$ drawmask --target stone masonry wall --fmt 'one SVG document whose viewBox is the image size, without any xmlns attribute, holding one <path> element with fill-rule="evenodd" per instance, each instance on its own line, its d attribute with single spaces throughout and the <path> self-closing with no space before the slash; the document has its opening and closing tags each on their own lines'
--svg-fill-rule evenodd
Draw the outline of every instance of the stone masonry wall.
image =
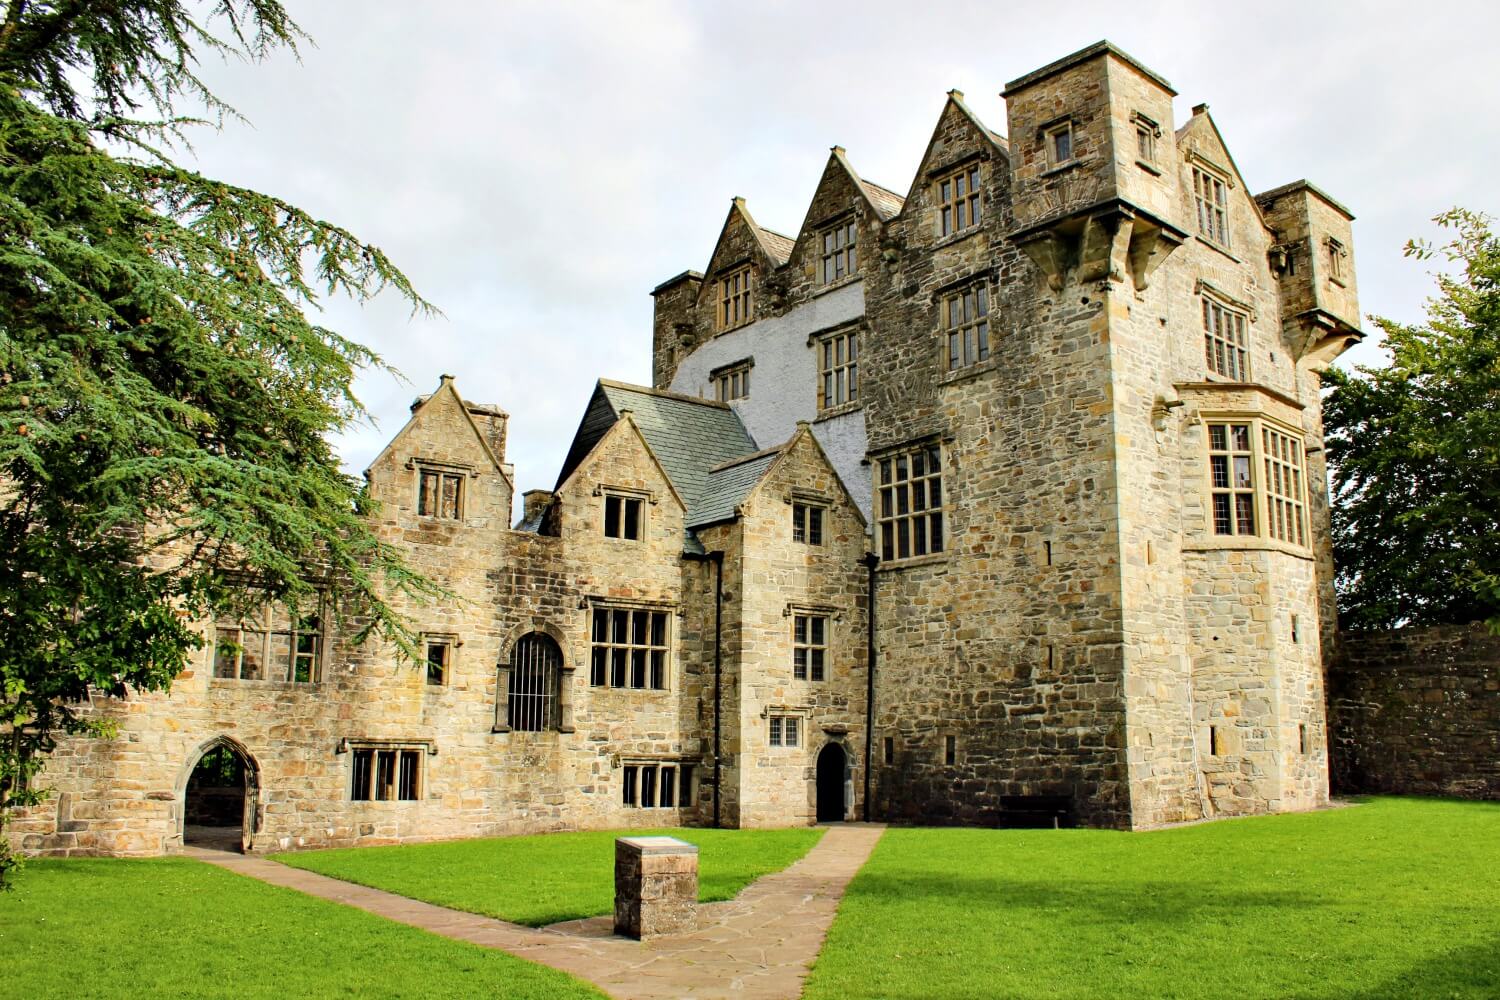
<svg viewBox="0 0 1500 1000">
<path fill-rule="evenodd" d="M 1331 664 L 1328 677 L 1333 786 L 1337 794 L 1382 793 L 1456 796 L 1500 801 L 1500 639 L 1477 624 L 1341 633 L 1341 656 Z"/>
</svg>

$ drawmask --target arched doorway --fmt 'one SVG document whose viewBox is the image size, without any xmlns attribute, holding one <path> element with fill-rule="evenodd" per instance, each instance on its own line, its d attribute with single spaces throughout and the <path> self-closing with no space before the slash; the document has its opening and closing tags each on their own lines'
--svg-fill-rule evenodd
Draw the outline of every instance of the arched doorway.
<svg viewBox="0 0 1500 1000">
<path fill-rule="evenodd" d="M 250 849 L 259 826 L 258 803 L 259 775 L 253 757 L 238 743 L 222 737 L 211 742 L 203 748 L 186 781 L 183 802 L 183 843 L 197 846 L 245 852 Z"/>
<path fill-rule="evenodd" d="M 817 820 L 821 822 L 840 822 L 846 819 L 846 789 L 849 767 L 849 758 L 844 748 L 838 742 L 828 742 L 820 752 L 817 761 L 816 776 Z"/>
</svg>

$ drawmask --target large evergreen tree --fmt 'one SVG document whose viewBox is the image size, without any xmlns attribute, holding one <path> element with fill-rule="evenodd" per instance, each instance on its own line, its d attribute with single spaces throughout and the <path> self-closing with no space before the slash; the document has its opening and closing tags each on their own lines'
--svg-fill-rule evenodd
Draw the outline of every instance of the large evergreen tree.
<svg viewBox="0 0 1500 1000">
<path fill-rule="evenodd" d="M 1408 325 L 1377 318 L 1391 361 L 1388 367 L 1358 367 L 1353 374 L 1332 370 L 1324 411 L 1333 481 L 1332 514 L 1341 618 L 1348 628 L 1485 621 L 1500 632 L 1500 243 L 1485 216 L 1457 209 L 1435 220 L 1455 234 L 1442 248 L 1412 241 L 1406 255 L 1420 259 L 1445 258 L 1454 270 L 1437 276 L 1438 295 L 1428 303 L 1426 324 Z"/>
<path fill-rule="evenodd" d="M 0 27 L 0 886 L 10 865 L 2 832 L 7 810 L 43 795 L 32 780 L 59 734 L 108 731 L 76 706 L 89 694 L 166 689 L 200 643 L 189 622 L 236 606 L 250 592 L 299 606 L 332 586 L 337 619 L 409 647 L 410 633 L 386 599 L 397 590 L 428 590 L 366 526 L 362 484 L 341 471 L 328 435 L 365 415 L 350 386 L 358 370 L 381 363 L 370 351 L 311 320 L 306 311 L 318 294 L 341 292 L 362 299 L 386 287 L 426 308 L 405 277 L 379 250 L 273 196 L 207 179 L 172 160 L 196 113 L 215 125 L 233 116 L 196 75 L 199 54 L 261 58 L 304 38 L 278 0 L 9 0 Z"/>
</svg>

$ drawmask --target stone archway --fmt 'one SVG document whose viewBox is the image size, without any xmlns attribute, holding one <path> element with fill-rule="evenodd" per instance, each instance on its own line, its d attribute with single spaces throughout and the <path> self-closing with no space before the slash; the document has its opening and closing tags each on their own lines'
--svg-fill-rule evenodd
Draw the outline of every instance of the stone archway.
<svg viewBox="0 0 1500 1000">
<path fill-rule="evenodd" d="M 258 764 L 245 746 L 229 737 L 221 736 L 209 741 L 198 749 L 186 769 L 181 791 L 181 839 L 184 844 L 247 853 L 252 849 L 261 820 L 259 797 L 260 777 Z"/>
<path fill-rule="evenodd" d="M 846 819 L 848 806 L 847 795 L 850 767 L 849 756 L 843 745 L 835 741 L 829 741 L 819 753 L 816 766 L 816 813 L 818 822 L 841 822 Z"/>
</svg>

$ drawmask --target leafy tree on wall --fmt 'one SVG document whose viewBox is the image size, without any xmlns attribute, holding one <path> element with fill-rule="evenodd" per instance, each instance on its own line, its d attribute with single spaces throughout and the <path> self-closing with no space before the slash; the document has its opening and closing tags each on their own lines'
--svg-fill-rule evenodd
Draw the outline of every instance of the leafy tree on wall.
<svg viewBox="0 0 1500 1000">
<path fill-rule="evenodd" d="M 35 775 L 59 735 L 110 731 L 86 706 L 90 695 L 166 689 L 201 643 L 190 621 L 234 609 L 251 592 L 303 607 L 320 598 L 316 576 L 335 592 L 334 618 L 411 651 L 413 635 L 388 601 L 395 592 L 432 593 L 432 588 L 369 530 L 363 484 L 342 472 L 327 435 L 365 416 L 350 387 L 358 370 L 382 364 L 372 352 L 309 319 L 305 311 L 322 292 L 364 298 L 389 287 L 421 311 L 429 308 L 383 252 L 280 199 L 209 179 L 173 162 L 186 130 L 203 122 L 180 114 L 185 104 L 219 124 L 235 114 L 208 90 L 196 74 L 198 53 L 259 59 L 305 39 L 278 0 L 9 0 L 0 19 L 0 887 L 15 862 L 2 837 L 9 809 L 40 800 Z"/>
<path fill-rule="evenodd" d="M 1332 517 L 1340 612 L 1345 627 L 1374 628 L 1410 624 L 1467 623 L 1481 619 L 1500 632 L 1500 243 L 1485 216 L 1456 208 L 1435 220 L 1454 235 L 1443 247 L 1412 241 L 1405 254 L 1423 260 L 1440 255 L 1455 266 L 1452 272 L 1437 275 L 1438 295 L 1428 302 L 1426 323 L 1412 326 L 1377 318 L 1391 356 L 1389 367 L 1329 371 L 1324 411 L 1329 459 L 1333 470 Z"/>
</svg>

